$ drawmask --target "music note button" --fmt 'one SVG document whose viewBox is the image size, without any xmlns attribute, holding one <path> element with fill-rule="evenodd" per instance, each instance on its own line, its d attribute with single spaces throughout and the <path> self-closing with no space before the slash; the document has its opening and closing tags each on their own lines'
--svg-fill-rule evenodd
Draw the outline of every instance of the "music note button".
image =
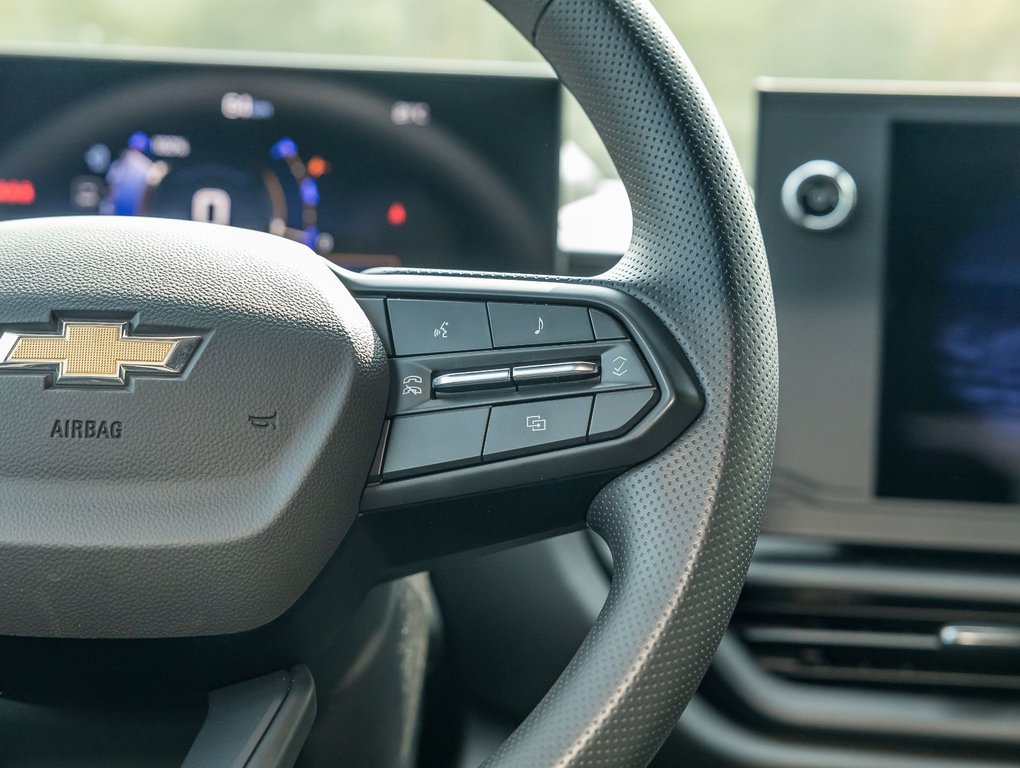
<svg viewBox="0 0 1020 768">
<path fill-rule="evenodd" d="M 587 309 L 582 306 L 489 302 L 488 309 L 494 347 L 508 347 L 585 342 L 595 340 Z"/>
</svg>

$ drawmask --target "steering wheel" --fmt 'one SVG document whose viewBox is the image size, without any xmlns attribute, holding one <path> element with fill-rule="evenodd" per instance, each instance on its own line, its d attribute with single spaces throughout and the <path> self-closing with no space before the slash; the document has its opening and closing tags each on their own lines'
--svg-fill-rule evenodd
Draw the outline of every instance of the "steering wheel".
<svg viewBox="0 0 1020 768">
<path fill-rule="evenodd" d="M 676 40 L 642 0 L 491 0 L 537 48 L 584 107 L 614 160 L 633 204 L 634 241 L 618 265 L 595 279 L 417 272 L 358 275 L 328 265 L 302 246 L 255 232 L 184 222 L 87 218 L 24 220 L 0 225 L 0 676 L 6 697 L 40 697 L 40 686 L 62 694 L 123 686 L 202 689 L 292 668 L 245 760 L 190 764 L 291 765 L 314 713 L 313 684 L 331 686 L 330 662 L 348 629 L 344 620 L 374 583 L 424 569 L 441 558 L 589 526 L 609 543 L 616 567 L 610 597 L 588 637 L 540 705 L 486 763 L 487 766 L 645 766 L 667 736 L 704 673 L 727 625 L 752 554 L 768 489 L 777 407 L 777 342 L 768 269 L 751 198 L 716 112 Z M 210 712 L 230 710 L 235 716 L 201 731 L 199 743 L 223 757 L 223 734 L 245 706 L 211 700 Z"/>
</svg>

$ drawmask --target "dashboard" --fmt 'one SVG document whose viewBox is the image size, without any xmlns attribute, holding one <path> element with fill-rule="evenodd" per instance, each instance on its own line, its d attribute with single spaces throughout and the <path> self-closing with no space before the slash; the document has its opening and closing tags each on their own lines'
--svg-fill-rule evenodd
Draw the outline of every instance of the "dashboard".
<svg viewBox="0 0 1020 768">
<path fill-rule="evenodd" d="M 555 253 L 560 131 L 560 85 L 550 73 L 532 68 L 489 74 L 338 67 L 333 62 L 252 64 L 239 55 L 228 61 L 174 61 L 3 54 L 0 67 L 0 218 L 90 214 L 183 218 L 260 230 L 296 240 L 348 269 L 411 266 L 551 272 Z"/>
<path fill-rule="evenodd" d="M 755 197 L 773 272 L 780 340 L 781 403 L 775 475 L 760 545 L 730 631 L 700 692 L 655 763 L 724 766 L 919 766 L 1013 765 L 1020 745 L 1020 674 L 1016 673 L 1020 617 L 1020 179 L 1020 90 L 762 81 Z M 102 58 L 76 55 L 0 54 L 0 218 L 93 214 L 182 218 L 265 231 L 298 241 L 345 268 L 416 267 L 555 273 L 562 89 L 549 71 L 526 68 L 495 72 L 430 71 L 304 58 L 207 54 L 169 58 Z M 431 574 L 452 656 L 431 673 L 422 755 L 442 755 L 453 766 L 452 745 L 479 738 L 487 755 L 540 700 L 591 627 L 609 592 L 612 559 L 597 542 L 577 534 L 437 568 Z M 462 732 L 443 685 L 479 706 L 483 726 Z M 615 260 L 615 252 L 588 264 L 594 272 Z M 959 641 L 963 629 L 978 637 L 971 647 Z"/>
</svg>

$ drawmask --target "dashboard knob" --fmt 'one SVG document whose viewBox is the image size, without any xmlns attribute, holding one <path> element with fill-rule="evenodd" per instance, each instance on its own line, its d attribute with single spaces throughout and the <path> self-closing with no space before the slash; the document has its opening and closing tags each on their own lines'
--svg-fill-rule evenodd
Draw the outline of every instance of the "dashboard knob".
<svg viewBox="0 0 1020 768">
<path fill-rule="evenodd" d="M 812 231 L 826 231 L 834 229 L 844 224 L 854 211 L 857 201 L 857 185 L 853 178 L 843 167 L 829 160 L 811 160 L 799 166 L 789 173 L 782 186 L 781 197 L 784 210 L 788 217 L 794 224 Z"/>
</svg>

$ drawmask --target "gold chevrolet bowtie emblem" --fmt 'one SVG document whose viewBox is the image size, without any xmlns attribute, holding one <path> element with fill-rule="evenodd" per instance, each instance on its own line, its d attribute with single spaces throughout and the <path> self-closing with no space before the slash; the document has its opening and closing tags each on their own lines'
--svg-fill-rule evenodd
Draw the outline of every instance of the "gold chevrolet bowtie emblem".
<svg viewBox="0 0 1020 768">
<path fill-rule="evenodd" d="M 129 323 L 112 321 L 74 321 L 66 320 L 56 332 L 3 332 L 0 336 L 0 370 L 40 370 L 54 372 L 53 383 L 59 385 L 126 385 L 128 374 L 165 376 L 180 375 L 201 340 L 200 336 L 164 336 L 132 335 Z"/>
</svg>

